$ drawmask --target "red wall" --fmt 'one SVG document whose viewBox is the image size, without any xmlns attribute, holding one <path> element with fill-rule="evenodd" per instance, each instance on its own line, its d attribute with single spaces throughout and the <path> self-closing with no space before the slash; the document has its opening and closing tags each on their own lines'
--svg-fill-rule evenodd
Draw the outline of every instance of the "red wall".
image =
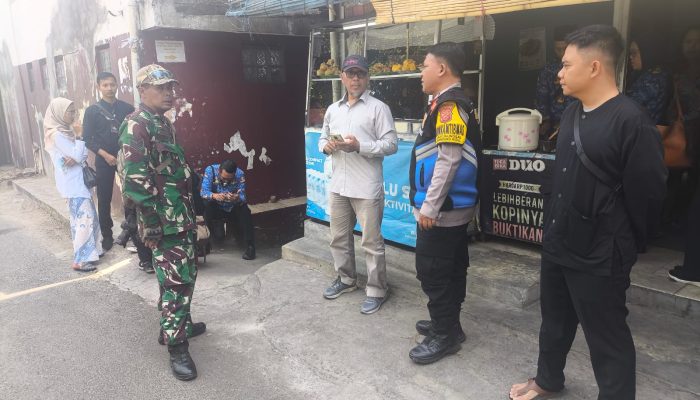
<svg viewBox="0 0 700 400">
<path fill-rule="evenodd" d="M 246 174 L 249 200 L 252 204 L 267 201 L 274 194 L 278 199 L 305 195 L 304 115 L 306 88 L 308 38 L 283 36 L 266 36 L 199 31 L 155 30 L 143 32 L 144 54 L 142 65 L 156 62 L 155 40 L 173 40 L 184 41 L 187 63 L 159 63 L 174 73 L 181 84 L 176 94 L 192 104 L 192 118 L 185 112 L 175 122 L 179 141 L 185 148 L 189 163 L 200 172 L 208 165 L 232 157 Z M 286 68 L 286 84 L 259 84 L 244 82 L 241 52 L 245 44 L 283 48 Z M 246 170 L 248 160 L 238 152 L 228 154 L 223 148 L 236 131 L 240 132 L 248 150 L 255 149 L 254 169 Z M 273 160 L 268 167 L 259 160 L 262 147 L 267 148 L 267 155 Z"/>
</svg>

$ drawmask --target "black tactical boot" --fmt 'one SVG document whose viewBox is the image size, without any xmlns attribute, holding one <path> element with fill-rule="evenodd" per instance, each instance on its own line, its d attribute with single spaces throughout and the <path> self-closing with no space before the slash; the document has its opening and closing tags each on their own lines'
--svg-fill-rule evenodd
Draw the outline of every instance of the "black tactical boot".
<svg viewBox="0 0 700 400">
<path fill-rule="evenodd" d="M 185 341 L 176 345 L 168 346 L 168 350 L 170 355 L 170 362 L 173 374 L 177 379 L 185 381 L 194 380 L 197 376 L 197 372 L 196 367 L 188 351 L 188 342 Z"/>
<path fill-rule="evenodd" d="M 432 321 L 428 320 L 418 320 L 415 326 L 418 333 L 424 336 L 430 336 L 432 333 L 432 327 L 433 329 Z M 466 339 L 465 334 L 461 326 L 461 323 L 457 323 L 454 328 L 454 333 L 458 341 L 462 344 Z"/>
<path fill-rule="evenodd" d="M 409 353 L 411 360 L 418 364 L 429 364 L 438 361 L 447 355 L 456 353 L 461 349 L 461 345 L 453 334 L 433 334 L 426 337 L 421 344 L 413 348 Z"/>
</svg>

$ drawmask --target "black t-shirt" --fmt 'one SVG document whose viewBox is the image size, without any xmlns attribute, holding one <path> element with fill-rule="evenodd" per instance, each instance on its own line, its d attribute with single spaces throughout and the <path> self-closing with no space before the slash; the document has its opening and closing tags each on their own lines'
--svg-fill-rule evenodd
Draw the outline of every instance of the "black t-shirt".
<svg viewBox="0 0 700 400">
<path fill-rule="evenodd" d="M 101 149 L 116 157 L 119 149 L 118 141 L 119 137 L 119 128 L 126 116 L 134 112 L 134 107 L 127 103 L 117 99 L 113 105 L 103 100 L 100 100 L 97 104 L 89 106 L 85 112 L 83 120 L 83 137 L 88 148 L 96 154 Z M 105 162 L 101 156 L 96 157 L 97 162 Z M 104 110 L 100 109 L 100 105 Z"/>
<path fill-rule="evenodd" d="M 646 247 L 647 235 L 656 228 L 666 190 L 666 169 L 663 162 L 663 149 L 658 131 L 652 122 L 634 101 L 621 94 L 589 112 L 582 112 L 580 119 L 580 135 L 583 148 L 589 159 L 623 187 L 617 192 L 601 181 L 582 164 L 576 150 L 574 135 L 574 119 L 581 104 L 578 100 L 567 108 L 562 116 L 554 169 L 550 188 L 542 188 L 545 196 L 545 220 L 543 244 L 543 258 L 574 269 L 585 270 L 598 275 L 610 275 L 612 265 L 628 268 L 636 261 L 636 253 Z"/>
</svg>

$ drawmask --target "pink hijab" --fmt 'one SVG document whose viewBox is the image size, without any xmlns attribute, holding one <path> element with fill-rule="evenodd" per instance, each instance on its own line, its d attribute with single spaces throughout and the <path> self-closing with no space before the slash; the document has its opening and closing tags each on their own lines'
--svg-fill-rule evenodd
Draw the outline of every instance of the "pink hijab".
<svg viewBox="0 0 700 400">
<path fill-rule="evenodd" d="M 54 136 L 56 133 L 61 134 L 73 141 L 75 140 L 75 133 L 70 125 L 64 120 L 64 116 L 68 107 L 74 102 L 65 98 L 60 97 L 52 99 L 47 109 L 43 121 L 44 133 L 45 150 L 52 150 L 54 146 Z"/>
</svg>

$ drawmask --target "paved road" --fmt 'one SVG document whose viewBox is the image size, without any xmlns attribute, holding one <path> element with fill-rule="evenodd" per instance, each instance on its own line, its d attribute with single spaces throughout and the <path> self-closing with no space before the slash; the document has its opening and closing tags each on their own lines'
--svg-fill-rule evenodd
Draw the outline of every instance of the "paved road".
<svg viewBox="0 0 700 400">
<path fill-rule="evenodd" d="M 158 313 L 155 306 L 158 291 L 153 276 L 138 272 L 133 256 L 120 249 L 111 250 L 101 261 L 102 273 L 114 266 L 121 267 L 93 279 L 73 280 L 84 276 L 70 270 L 71 246 L 66 227 L 11 190 L 0 189 L 0 400 L 9 399 L 304 399 L 345 400 L 504 399 L 510 384 L 534 374 L 537 356 L 538 308 L 514 309 L 469 295 L 461 319 L 468 336 L 461 352 L 430 366 L 415 366 L 406 355 L 417 339 L 413 324 L 426 316 L 425 298 L 397 288 L 380 312 L 366 317 L 358 312 L 364 294 L 359 290 L 329 302 L 319 295 L 331 279 L 329 272 L 285 261 L 276 261 L 280 248 L 262 246 L 255 262 L 240 261 L 240 248 L 216 249 L 200 270 L 193 302 L 193 319 L 207 321 L 208 333 L 192 340 L 190 348 L 199 370 L 199 378 L 192 382 L 177 382 L 170 374 L 166 349 L 156 343 Z M 635 306 L 630 318 L 637 348 L 638 400 L 696 400 L 700 398 L 700 349 L 697 343 L 700 327 L 696 321 L 677 318 Z M 579 333 L 566 366 L 568 392 L 561 399 L 596 399 L 597 391 L 585 342 Z"/>
<path fill-rule="evenodd" d="M 102 278 L 70 281 L 86 276 L 70 270 L 71 245 L 65 225 L 52 220 L 42 211 L 12 191 L 3 188 L 0 192 L 0 348 L 0 399 L 152 399 L 173 398 L 230 399 L 279 398 L 284 397 L 276 387 L 238 363 L 232 353 L 201 344 L 209 339 L 206 335 L 192 340 L 192 353 L 199 366 L 200 379 L 188 383 L 177 382 L 170 373 L 166 349 L 156 343 L 158 313 L 153 304 L 132 293 L 121 290 Z M 132 256 L 120 249 L 116 249 L 103 258 L 100 267 L 104 269 Z M 139 276 L 133 259 L 121 272 Z M 2 297 L 37 288 L 34 292 L 7 299 Z M 68 282 L 48 289 L 44 286 L 60 282 Z"/>
</svg>

